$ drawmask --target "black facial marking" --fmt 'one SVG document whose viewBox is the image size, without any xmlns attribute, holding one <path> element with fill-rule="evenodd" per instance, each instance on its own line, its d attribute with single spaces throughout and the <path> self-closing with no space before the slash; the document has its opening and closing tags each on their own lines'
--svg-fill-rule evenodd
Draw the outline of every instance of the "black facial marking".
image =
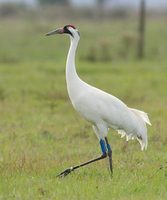
<svg viewBox="0 0 167 200">
<path fill-rule="evenodd" d="M 64 26 L 64 33 L 69 34 L 73 37 L 74 37 L 72 33 L 68 30 L 68 25 L 66 26 Z"/>
</svg>

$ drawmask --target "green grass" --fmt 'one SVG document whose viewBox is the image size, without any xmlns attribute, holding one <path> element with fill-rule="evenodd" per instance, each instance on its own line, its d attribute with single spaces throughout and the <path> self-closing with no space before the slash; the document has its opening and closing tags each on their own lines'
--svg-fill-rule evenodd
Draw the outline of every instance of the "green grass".
<svg viewBox="0 0 167 200">
<path fill-rule="evenodd" d="M 167 94 L 166 90 L 167 60 L 164 52 L 167 48 L 166 35 L 167 29 L 162 21 L 148 21 L 146 38 L 146 59 L 139 62 L 134 59 L 135 52 L 133 46 L 127 58 L 122 58 L 121 50 L 125 47 L 121 43 L 124 32 L 128 31 L 135 34 L 136 24 L 132 21 L 112 21 L 110 27 L 107 22 L 101 24 L 100 30 L 97 22 L 77 22 L 82 37 L 78 51 L 77 60 L 78 72 L 85 81 L 114 95 L 126 102 L 128 106 L 137 108 L 148 112 L 153 126 L 148 128 L 149 145 L 147 151 L 141 153 L 139 144 L 135 141 L 126 142 L 118 136 L 115 131 L 110 130 L 109 139 L 113 149 L 114 175 L 111 180 L 107 167 L 107 160 L 99 162 L 75 172 L 64 179 L 57 179 L 56 175 L 65 168 L 81 162 L 100 154 L 99 142 L 92 130 L 91 125 L 81 118 L 73 109 L 67 95 L 65 79 L 65 62 L 69 44 L 68 38 L 59 36 L 50 38 L 43 37 L 45 33 L 54 27 L 54 23 L 50 22 L 23 20 L 7 20 L 0 21 L 4 28 L 0 33 L 1 40 L 0 57 L 0 177 L 0 199 L 6 200 L 17 199 L 23 200 L 36 199 L 58 199 L 82 199 L 93 199 L 139 200 L 145 198 L 155 200 L 164 200 L 167 195 L 167 154 L 167 137 L 166 133 L 167 125 L 166 121 L 167 117 L 166 107 L 167 103 Z M 94 44 L 100 45 L 104 38 L 111 46 L 112 62 L 99 62 L 91 63 L 82 58 Z M 63 22 L 55 22 L 60 26 Z"/>
</svg>

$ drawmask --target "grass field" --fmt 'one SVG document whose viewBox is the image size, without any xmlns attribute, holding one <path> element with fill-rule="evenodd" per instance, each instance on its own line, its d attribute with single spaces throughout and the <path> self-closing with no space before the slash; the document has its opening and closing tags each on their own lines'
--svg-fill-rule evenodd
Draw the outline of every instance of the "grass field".
<svg viewBox="0 0 167 200">
<path fill-rule="evenodd" d="M 113 149 L 114 175 L 111 180 L 107 167 L 107 161 L 101 161 L 75 172 L 64 179 L 57 179 L 56 175 L 65 168 L 97 156 L 100 152 L 98 141 L 90 125 L 77 114 L 72 107 L 67 94 L 65 79 L 65 64 L 69 43 L 68 38 L 61 36 L 47 38 L 43 35 L 52 29 L 70 22 L 33 20 L 23 19 L 1 19 L 2 28 L 0 32 L 1 43 L 0 54 L 0 177 L 0 200 L 27 200 L 31 199 L 54 200 L 102 199 L 123 200 L 141 200 L 145 199 L 158 200 L 164 200 L 167 196 L 167 136 L 166 132 L 167 126 L 167 61 L 166 54 L 167 46 L 165 20 L 149 20 L 146 35 L 146 58 L 142 61 L 136 61 L 135 57 L 136 31 L 137 27 L 135 21 L 108 21 L 100 23 L 96 22 L 78 21 L 74 22 L 79 28 L 82 35 L 78 50 L 77 59 L 78 72 L 83 80 L 108 92 L 122 99 L 128 106 L 137 108 L 148 112 L 153 126 L 148 128 L 149 147 L 147 151 L 141 152 L 137 141 L 131 141 L 127 142 L 119 137 L 115 131 L 110 130 L 109 139 Z M 108 52 L 111 58 L 107 63 L 101 60 L 90 62 L 86 58 L 93 47 L 98 49 L 93 56 L 97 59 L 103 52 L 103 44 L 110 46 Z M 126 32 L 130 32 L 132 44 L 127 51 L 123 43 Z"/>
</svg>

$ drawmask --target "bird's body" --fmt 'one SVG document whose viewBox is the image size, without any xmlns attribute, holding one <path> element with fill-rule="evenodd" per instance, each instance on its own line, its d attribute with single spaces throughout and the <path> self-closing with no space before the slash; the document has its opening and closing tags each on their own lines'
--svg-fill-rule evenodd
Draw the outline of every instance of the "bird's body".
<svg viewBox="0 0 167 200">
<path fill-rule="evenodd" d="M 95 132 L 100 142 L 103 154 L 105 154 L 107 149 L 110 154 L 112 153 L 107 139 L 107 135 L 110 128 L 117 130 L 122 137 L 126 135 L 127 140 L 136 138 L 139 142 L 142 150 L 147 148 L 147 130 L 146 123 L 151 125 L 151 124 L 147 115 L 145 112 L 130 108 L 120 100 L 116 97 L 103 91 L 88 84 L 80 79 L 76 71 L 75 62 L 75 55 L 80 36 L 74 26 L 68 25 L 62 29 L 58 29 L 59 33 L 66 33 L 70 34 L 71 43 L 67 58 L 66 67 L 66 76 L 67 88 L 69 96 L 73 106 L 77 112 L 81 114 L 86 120 L 92 123 L 94 132 Z M 73 168 L 73 170 L 81 166 L 79 165 Z M 110 166 L 112 171 L 112 165 L 110 159 Z M 86 163 L 87 164 L 96 161 L 96 160 Z M 52 32 L 47 34 L 50 35 L 54 33 Z"/>
<path fill-rule="evenodd" d="M 103 91 L 88 84 L 81 80 L 77 74 L 75 66 L 75 54 L 79 39 L 76 34 L 75 40 L 71 37 L 71 44 L 68 55 L 67 59 L 66 68 L 66 76 L 67 88 L 70 99 L 74 107 L 85 119 L 89 121 L 93 124 L 94 130 L 99 139 L 106 137 L 108 133 L 109 128 L 112 128 L 118 131 L 122 136 L 126 135 L 127 139 L 136 138 L 138 139 L 141 145 L 141 149 L 147 148 L 147 129 L 145 123 L 149 121 L 146 113 L 136 110 L 128 108 L 123 102 L 114 96 Z"/>
</svg>

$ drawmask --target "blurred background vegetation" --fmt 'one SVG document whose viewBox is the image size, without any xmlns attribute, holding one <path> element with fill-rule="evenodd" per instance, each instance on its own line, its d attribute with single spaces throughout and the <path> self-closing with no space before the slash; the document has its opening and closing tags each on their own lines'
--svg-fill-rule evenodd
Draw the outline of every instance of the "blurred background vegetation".
<svg viewBox="0 0 167 200">
<path fill-rule="evenodd" d="M 167 8 L 166 1 L 146 0 L 144 29 L 141 25 L 141 0 L 108 0 L 104 1 L 88 0 L 82 1 L 78 0 L 50 1 L 38 0 L 0 0 L 0 128 L 0 199 L 47 199 L 100 199 L 135 200 L 144 199 L 147 193 L 147 198 L 154 200 L 166 200 L 167 192 L 166 166 L 167 138 L 166 132 L 167 126 L 167 77 L 167 38 L 167 28 L 166 24 L 167 18 Z M 80 30 L 81 38 L 77 51 L 76 63 L 78 72 L 82 79 L 89 83 L 117 96 L 124 101 L 128 106 L 137 108 L 148 112 L 153 126 L 148 130 L 149 144 L 147 152 L 140 152 L 139 144 L 135 141 L 130 141 L 128 145 L 126 141 L 120 139 L 114 131 L 110 131 L 109 138 L 113 147 L 114 167 L 114 175 L 112 182 L 108 177 L 105 162 L 101 162 L 79 171 L 62 182 L 55 179 L 55 175 L 64 168 L 88 159 L 100 153 L 98 142 L 89 124 L 74 112 L 67 95 L 65 80 L 65 63 L 70 41 L 66 36 L 44 37 L 47 32 L 67 24 L 73 24 Z M 143 56 L 139 56 L 139 50 L 141 42 L 140 34 L 143 34 Z"/>
<path fill-rule="evenodd" d="M 92 33 L 92 34 L 99 39 L 93 41 L 92 39 L 81 49 L 86 49 L 78 56 L 82 59 L 86 59 L 89 61 L 100 61 L 107 62 L 113 60 L 142 58 L 143 57 L 156 59 L 160 58 L 162 59 L 166 57 L 165 50 L 166 52 L 167 44 L 165 37 L 166 32 L 165 25 L 165 21 L 167 17 L 167 13 L 166 8 L 163 2 L 158 4 L 159 6 L 154 2 L 148 4 L 147 1 L 139 0 L 134 2 L 130 0 L 125 2 L 121 1 L 94 0 L 85 2 L 77 0 L 53 0 L 45 1 L 47 0 L 22 1 L 16 0 L 16 2 L 12 1 L 13 3 L 1 0 L 0 9 L 0 19 L 3 26 L 7 27 L 11 35 L 16 33 L 10 23 L 21 28 L 22 33 L 28 31 L 25 29 L 32 29 L 34 36 L 37 32 L 41 33 L 51 27 L 55 28 L 64 24 L 73 23 L 79 26 L 79 28 L 83 33 L 82 26 L 88 26 L 85 29 Z M 146 9 L 146 15 L 143 23 L 145 24 L 143 32 L 143 46 L 140 38 L 141 32 L 140 34 L 141 29 L 140 24 L 141 2 L 146 2 L 145 11 Z M 5 49 L 1 49 L 2 52 L 0 60 L 8 59 L 5 57 L 10 57 L 10 52 L 5 52 Z M 17 44 L 10 47 L 22 51 L 22 46 Z M 31 33 L 26 35 L 25 42 L 31 38 Z M 143 55 L 139 56 L 139 48 L 143 50 Z M 95 29 L 103 29 L 103 24 L 106 26 L 104 32 Z M 35 49 L 39 48 L 39 54 L 41 50 L 40 44 L 35 47 Z M 29 52 L 23 56 L 28 56 L 32 53 Z M 50 52 L 46 50 L 45 54 L 49 54 Z M 17 57 L 17 55 L 11 55 L 11 57 Z M 94 28 L 96 32 L 92 32 Z M 3 29 L 1 33 L 5 32 Z M 90 32 L 89 36 L 92 37 Z M 119 28 L 115 28 L 116 25 Z"/>
</svg>

